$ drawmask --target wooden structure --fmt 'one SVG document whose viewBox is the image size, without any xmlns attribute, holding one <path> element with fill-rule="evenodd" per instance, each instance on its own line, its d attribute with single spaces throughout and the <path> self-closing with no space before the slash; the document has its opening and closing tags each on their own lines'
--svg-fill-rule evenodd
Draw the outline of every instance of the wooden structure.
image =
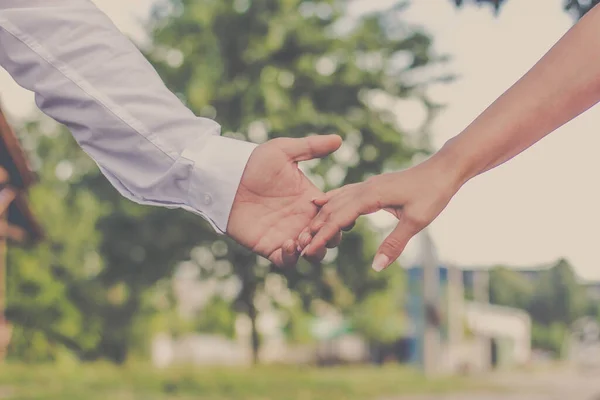
<svg viewBox="0 0 600 400">
<path fill-rule="evenodd" d="M 27 198 L 27 190 L 36 180 L 35 175 L 30 168 L 25 154 L 14 133 L 0 109 L 0 360 L 4 355 L 10 339 L 10 327 L 4 317 L 6 293 L 6 261 L 7 245 L 12 244 L 22 245 L 35 243 L 43 238 L 43 232 L 30 210 Z"/>
</svg>

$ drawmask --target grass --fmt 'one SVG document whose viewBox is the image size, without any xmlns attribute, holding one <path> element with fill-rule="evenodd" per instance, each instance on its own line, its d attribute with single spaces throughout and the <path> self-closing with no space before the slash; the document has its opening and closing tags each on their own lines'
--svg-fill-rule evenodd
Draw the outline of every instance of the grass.
<svg viewBox="0 0 600 400">
<path fill-rule="evenodd" d="M 78 365 L 69 367 L 12 365 L 0 365 L 0 399 L 21 400 L 139 400 L 303 400 L 377 400 L 385 397 L 424 393 L 441 393 L 478 389 L 474 382 L 456 378 L 442 378 L 428 381 L 413 370 L 394 366 L 380 368 L 372 367 L 309 368 L 292 367 L 224 368 L 176 368 L 165 370 L 156 370 L 142 364 L 125 366 L 120 368 L 106 364 Z"/>
</svg>

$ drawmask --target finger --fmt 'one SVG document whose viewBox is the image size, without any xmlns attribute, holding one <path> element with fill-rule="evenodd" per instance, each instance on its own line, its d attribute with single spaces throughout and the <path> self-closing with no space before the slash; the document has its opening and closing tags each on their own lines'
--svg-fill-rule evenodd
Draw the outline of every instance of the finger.
<svg viewBox="0 0 600 400">
<path fill-rule="evenodd" d="M 282 140 L 279 142 L 282 150 L 286 153 L 291 160 L 296 162 L 325 157 L 338 149 L 342 143 L 341 137 L 337 135 L 316 135 L 302 138 L 291 138 Z"/>
<path fill-rule="evenodd" d="M 355 226 L 355 222 L 353 222 L 347 226 L 341 228 L 342 231 L 347 232 L 351 231 L 354 227 Z"/>
<path fill-rule="evenodd" d="M 334 248 L 338 246 L 341 242 L 342 238 L 342 232 L 338 232 L 337 234 L 326 243 L 326 247 L 329 248 Z"/>
<path fill-rule="evenodd" d="M 384 241 L 379 248 L 373 262 L 372 267 L 375 271 L 379 272 L 386 268 L 401 255 L 410 239 L 414 236 L 415 232 L 409 225 L 401 221 Z"/>
<path fill-rule="evenodd" d="M 316 250 L 312 253 L 310 255 L 305 253 L 304 257 L 306 260 L 312 263 L 317 263 L 321 262 L 324 258 L 327 252 L 326 248 L 322 247 L 322 248 Z"/>
<path fill-rule="evenodd" d="M 314 204 L 320 207 L 327 203 L 330 200 L 335 196 L 343 191 L 346 187 L 342 187 L 340 188 L 334 189 L 312 200 Z"/>
<path fill-rule="evenodd" d="M 309 244 L 312 239 L 312 235 L 309 233 L 307 229 L 305 229 L 299 236 L 297 242 L 297 248 L 300 252 Z"/>
<path fill-rule="evenodd" d="M 314 235 L 318 232 L 325 223 L 330 221 L 333 215 L 341 219 L 339 222 L 344 224 L 338 225 L 340 231 L 342 227 L 351 229 L 356 219 L 363 211 L 368 212 L 372 207 L 369 206 L 369 198 L 360 194 L 360 186 L 357 184 L 352 184 L 335 190 L 336 192 L 320 209 L 309 225 L 309 232 Z M 348 210 L 357 210 L 356 218 L 344 218 Z"/>
<path fill-rule="evenodd" d="M 362 209 L 368 209 L 368 207 L 364 206 L 359 198 L 355 198 L 352 192 L 348 191 L 334 198 L 320 209 L 309 225 L 309 232 L 314 236 L 327 224 L 335 224 L 336 231 L 340 231 L 342 227 L 346 228 L 352 226 L 358 216 L 362 214 Z M 326 239 L 331 239 L 332 235 Z"/>
<path fill-rule="evenodd" d="M 336 198 L 320 208 L 317 214 L 308 225 L 308 230 L 311 235 L 312 236 L 316 235 L 319 231 L 331 218 L 334 210 L 339 212 L 339 204 L 344 203 L 343 199 Z"/>
<path fill-rule="evenodd" d="M 303 253 L 309 256 L 313 256 L 326 247 L 327 242 L 333 238 L 339 232 L 339 228 L 335 224 L 331 223 L 325 224 L 314 237 L 308 246 L 304 248 Z"/>
<path fill-rule="evenodd" d="M 330 198 L 326 195 L 321 196 L 323 197 L 316 198 L 312 200 L 313 204 L 314 204 L 319 207 L 320 207 L 327 203 L 329 199 Z"/>
<path fill-rule="evenodd" d="M 282 246 L 281 251 L 282 265 L 280 266 L 286 267 L 290 267 L 296 265 L 299 257 L 299 253 L 297 250 L 297 245 L 295 241 L 290 239 L 285 242 Z"/>
</svg>

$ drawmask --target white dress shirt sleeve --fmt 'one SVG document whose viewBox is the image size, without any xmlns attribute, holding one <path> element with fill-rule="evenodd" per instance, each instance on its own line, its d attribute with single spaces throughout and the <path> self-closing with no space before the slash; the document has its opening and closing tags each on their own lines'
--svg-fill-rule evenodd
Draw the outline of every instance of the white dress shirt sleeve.
<svg viewBox="0 0 600 400">
<path fill-rule="evenodd" d="M 220 127 L 215 121 L 197 117 L 172 93 L 167 89 L 152 66 L 130 40 L 119 31 L 107 16 L 88 0 L 0 0 L 0 63 L 21 86 L 34 92 L 37 104 L 44 113 L 67 126 L 84 151 L 94 159 L 103 173 L 122 195 L 138 203 L 175 208 L 183 208 L 205 217 L 219 233 L 225 233 L 231 207 L 246 164 L 256 145 L 220 136 Z"/>
</svg>

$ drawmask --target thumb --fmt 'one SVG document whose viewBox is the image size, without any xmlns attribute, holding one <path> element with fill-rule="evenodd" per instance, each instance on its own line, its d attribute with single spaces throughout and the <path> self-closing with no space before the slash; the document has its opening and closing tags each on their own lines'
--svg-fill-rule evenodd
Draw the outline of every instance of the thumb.
<svg viewBox="0 0 600 400">
<path fill-rule="evenodd" d="M 337 150 L 342 145 L 342 140 L 340 136 L 336 135 L 315 135 L 302 138 L 294 139 L 288 139 L 281 143 L 281 147 L 291 160 L 295 162 L 304 161 L 316 158 L 321 158 L 326 156 Z"/>
<path fill-rule="evenodd" d="M 375 271 L 379 272 L 386 268 L 401 255 L 410 239 L 412 238 L 413 232 L 404 224 L 401 221 L 392 232 L 386 238 L 379 248 L 373 262 L 372 267 Z"/>
</svg>

